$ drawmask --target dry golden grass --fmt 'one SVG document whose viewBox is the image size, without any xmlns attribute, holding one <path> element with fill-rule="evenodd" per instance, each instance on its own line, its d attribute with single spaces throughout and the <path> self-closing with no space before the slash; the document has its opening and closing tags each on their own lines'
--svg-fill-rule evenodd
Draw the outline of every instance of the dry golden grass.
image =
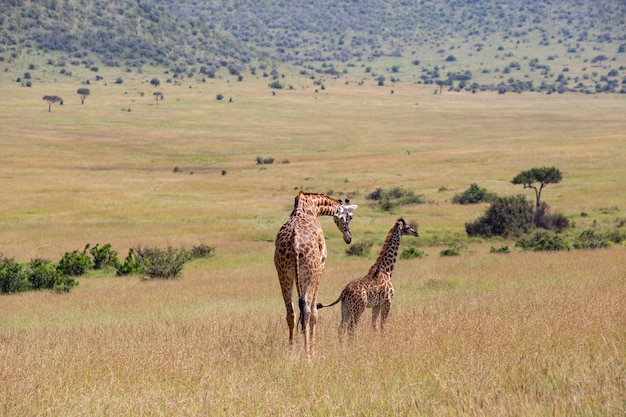
<svg viewBox="0 0 626 417">
<path fill-rule="evenodd" d="M 194 264 L 181 280 L 145 283 L 134 279 L 83 278 L 80 288 L 63 297 L 50 293 L 29 293 L 3 298 L 1 342 L 2 415 L 24 415 L 312 415 L 622 415 L 625 389 L 626 261 L 622 249 L 595 251 L 582 256 L 576 252 L 548 254 L 475 255 L 471 259 L 431 257 L 399 262 L 395 280 L 397 293 L 386 335 L 371 333 L 367 316 L 359 328 L 357 344 L 340 346 L 337 341 L 338 309 L 322 312 L 316 354 L 311 364 L 306 361 L 299 338 L 296 353 L 287 353 L 287 331 L 275 277 L 270 266 L 220 269 Z M 346 261 L 348 265 L 329 269 L 321 297 L 331 299 L 351 275 L 346 270 L 363 270 L 364 261 Z"/>
<path fill-rule="evenodd" d="M 65 251 L 83 248 L 86 243 L 109 243 L 122 254 L 137 244 L 189 246 L 202 242 L 216 248 L 216 257 L 190 263 L 179 280 L 152 282 L 102 275 L 80 278 L 80 285 L 67 295 L 39 292 L 0 296 L 0 415 L 126 416 L 145 415 L 513 415 L 623 415 L 626 411 L 626 252 L 622 246 L 606 250 L 490 255 L 489 247 L 513 242 L 470 242 L 460 258 L 439 257 L 440 246 L 422 246 L 427 258 L 399 261 L 394 277 L 396 294 L 385 338 L 369 331 L 369 316 L 359 326 L 357 344 L 338 345 L 339 308 L 321 311 L 315 358 L 307 363 L 299 338 L 294 354 L 288 354 L 285 314 L 272 261 L 274 235 L 285 220 L 298 188 L 331 193 L 359 204 L 352 226 L 355 241 L 366 239 L 376 242 L 369 259 L 351 259 L 330 219 L 323 219 L 330 254 L 319 298 L 331 302 L 348 281 L 365 273 L 396 216 L 419 221 L 421 239 L 403 239 L 403 245 L 432 241 L 445 242 L 463 236 L 463 224 L 479 216 L 485 207 L 452 206 L 448 200 L 474 182 L 502 195 L 525 192 L 509 183 L 517 172 L 536 166 L 556 166 L 564 172 L 563 183 L 547 187 L 543 198 L 582 227 L 596 220 L 597 227 L 614 228 L 624 217 L 623 181 L 626 176 L 625 100 L 617 96 L 457 94 L 432 95 L 432 90 L 405 84 L 382 88 L 330 81 L 317 93 L 307 80 L 290 80 L 296 90 L 270 93 L 264 80 L 239 83 L 216 80 L 206 84 L 160 86 L 166 98 L 157 108 L 147 84 L 94 86 L 84 106 L 78 105 L 77 85 L 39 84 L 30 89 L 0 85 L 0 168 L 1 188 L 0 253 L 24 261 L 37 256 L 57 259 Z M 378 187 L 400 186 L 423 194 L 430 203 L 385 214 L 367 206 L 365 195 Z M 44 94 L 60 94 L 66 101 L 48 114 Z M 256 156 L 276 158 L 273 165 L 255 165 Z M 233 98 L 233 103 L 215 101 L 217 92 Z"/>
</svg>

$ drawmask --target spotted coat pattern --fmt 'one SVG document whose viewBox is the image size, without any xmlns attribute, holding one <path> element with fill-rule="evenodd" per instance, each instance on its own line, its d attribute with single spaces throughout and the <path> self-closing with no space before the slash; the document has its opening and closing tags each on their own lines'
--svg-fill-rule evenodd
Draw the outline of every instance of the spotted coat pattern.
<svg viewBox="0 0 626 417">
<path fill-rule="evenodd" d="M 322 277 L 327 255 L 326 243 L 321 226 L 318 220 L 318 216 L 333 216 L 336 226 L 342 233 L 344 242 L 349 244 L 351 240 L 350 222 L 352 218 L 352 214 L 357 206 L 353 205 L 344 205 L 342 201 L 331 198 L 323 194 L 306 193 L 301 190 L 295 199 L 293 211 L 285 224 L 280 228 L 275 241 L 274 263 L 276 268 L 284 302 L 287 313 L 286 318 L 289 329 L 289 344 L 293 346 L 293 338 L 295 323 L 295 316 L 292 298 L 294 283 L 297 291 L 300 314 L 300 324 L 304 334 L 305 350 L 308 355 L 312 355 L 317 313 L 316 303 L 320 281 Z"/>
<path fill-rule="evenodd" d="M 398 253 L 401 236 L 406 235 L 419 236 L 418 231 L 406 223 L 401 217 L 389 231 L 384 242 L 379 256 L 366 275 L 354 280 L 347 284 L 336 301 L 328 305 L 317 304 L 318 309 L 335 305 L 341 301 L 342 315 L 339 331 L 340 338 L 346 330 L 352 336 L 360 318 L 366 308 L 372 308 L 372 327 L 376 330 L 379 315 L 381 319 L 380 327 L 382 332 L 391 308 L 391 303 L 394 292 L 391 280 Z"/>
</svg>

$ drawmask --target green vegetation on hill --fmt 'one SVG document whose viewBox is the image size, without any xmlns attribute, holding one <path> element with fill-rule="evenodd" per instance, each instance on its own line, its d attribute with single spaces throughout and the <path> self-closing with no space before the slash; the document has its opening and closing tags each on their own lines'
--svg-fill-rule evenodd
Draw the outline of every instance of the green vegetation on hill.
<svg viewBox="0 0 626 417">
<path fill-rule="evenodd" d="M 141 71 L 146 67 L 154 67 L 179 77 L 212 77 L 221 71 L 236 76 L 246 69 L 254 75 L 271 75 L 270 71 L 278 65 L 293 67 L 306 77 L 345 77 L 355 80 L 376 80 L 381 86 L 399 81 L 433 84 L 438 93 L 449 90 L 496 90 L 500 93 L 530 91 L 557 92 L 626 92 L 626 3 L 607 0 L 590 0 L 511 3 L 497 0 L 344 1 L 313 0 L 306 2 L 277 2 L 242 0 L 235 2 L 194 2 L 187 0 L 130 2 L 123 0 L 104 2 L 3 0 L 0 22 L 0 61 L 13 81 L 29 79 L 38 67 L 29 68 L 25 56 L 43 58 L 43 64 L 57 68 L 61 74 L 72 76 L 71 66 L 84 66 L 97 73 L 101 66 Z"/>
</svg>

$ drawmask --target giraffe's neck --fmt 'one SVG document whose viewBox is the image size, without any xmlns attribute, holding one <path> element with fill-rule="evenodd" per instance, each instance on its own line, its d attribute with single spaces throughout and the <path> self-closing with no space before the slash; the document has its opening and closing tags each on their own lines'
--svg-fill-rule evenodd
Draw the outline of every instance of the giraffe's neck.
<svg viewBox="0 0 626 417">
<path fill-rule="evenodd" d="M 368 275 L 373 276 L 381 272 L 390 278 L 392 274 L 397 259 L 401 235 L 402 235 L 401 227 L 397 223 L 389 232 L 384 242 L 380 253 L 375 263 L 370 269 Z"/>
<path fill-rule="evenodd" d="M 305 193 L 301 191 L 296 198 L 294 206 L 294 213 L 301 213 L 316 217 L 321 216 L 333 216 L 337 213 L 338 209 L 341 204 L 339 200 L 334 199 L 322 194 L 313 194 Z"/>
</svg>

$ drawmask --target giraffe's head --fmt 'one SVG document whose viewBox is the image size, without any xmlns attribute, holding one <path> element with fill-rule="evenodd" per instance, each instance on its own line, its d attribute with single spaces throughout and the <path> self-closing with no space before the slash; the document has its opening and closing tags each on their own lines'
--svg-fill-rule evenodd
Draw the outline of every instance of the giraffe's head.
<svg viewBox="0 0 626 417">
<path fill-rule="evenodd" d="M 406 221 L 402 218 L 398 219 L 397 224 L 401 231 L 401 235 L 409 235 L 417 237 L 419 237 L 419 233 L 417 229 L 417 225 L 413 226 L 412 226 L 405 222 Z"/>
<path fill-rule="evenodd" d="M 346 199 L 346 206 L 341 201 L 337 211 L 333 218 L 336 225 L 338 229 L 342 232 L 344 241 L 347 245 L 351 243 L 351 239 L 350 222 L 352 219 L 354 210 L 359 206 L 355 205 L 348 205 L 349 201 L 350 200 Z"/>
</svg>

